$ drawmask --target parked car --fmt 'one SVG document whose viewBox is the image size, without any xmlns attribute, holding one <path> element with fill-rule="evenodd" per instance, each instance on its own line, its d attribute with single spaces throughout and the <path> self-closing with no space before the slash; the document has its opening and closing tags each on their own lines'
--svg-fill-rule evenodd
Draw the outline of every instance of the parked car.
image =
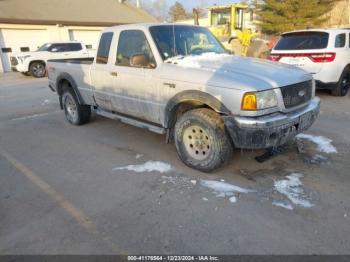
<svg viewBox="0 0 350 262">
<path fill-rule="evenodd" d="M 72 125 L 81 125 L 90 121 L 91 110 L 94 109 L 97 114 L 166 135 L 166 142 L 174 141 L 179 156 L 186 165 L 205 172 L 215 170 L 231 159 L 233 147 L 254 149 L 275 147 L 286 143 L 313 124 L 319 112 L 320 99 L 315 96 L 315 86 L 311 75 L 298 68 L 265 60 L 246 58 L 230 55 L 206 28 L 186 25 L 158 24 L 140 24 L 136 25 L 124 25 L 105 29 L 101 35 L 96 59 L 48 60 L 49 87 L 58 94 L 61 107 L 64 111 L 67 119 Z"/>
<path fill-rule="evenodd" d="M 59 42 L 47 43 L 41 46 L 37 51 L 31 52 L 22 52 L 14 54 L 10 59 L 12 68 L 13 71 L 20 72 L 24 74 L 30 74 L 35 77 L 39 78 L 45 76 L 46 72 L 46 66 L 47 60 L 52 59 L 63 59 L 80 58 L 84 58 L 93 57 L 94 53 L 88 50 L 83 43 L 72 41 L 67 42 Z"/>
<path fill-rule="evenodd" d="M 284 33 L 279 40 L 273 49 L 270 56 L 270 60 L 297 66 L 311 73 L 316 81 L 318 89 L 330 89 L 333 95 L 338 96 L 345 96 L 348 92 L 350 85 L 350 48 L 349 44 L 350 40 L 350 29 L 313 29 L 309 30 L 303 30 Z"/>
</svg>

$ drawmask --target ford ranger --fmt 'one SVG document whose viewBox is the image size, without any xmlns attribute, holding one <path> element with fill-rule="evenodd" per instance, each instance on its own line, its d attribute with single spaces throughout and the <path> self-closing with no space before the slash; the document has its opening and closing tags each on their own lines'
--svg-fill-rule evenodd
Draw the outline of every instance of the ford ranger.
<svg viewBox="0 0 350 262">
<path fill-rule="evenodd" d="M 228 54 L 221 44 L 206 28 L 196 26 L 165 24 L 139 24 L 118 26 L 105 29 L 101 35 L 96 57 L 92 59 L 72 59 L 48 61 L 49 88 L 58 94 L 61 107 L 68 121 L 74 125 L 81 125 L 89 122 L 92 110 L 100 115 L 166 135 L 166 142 L 174 141 L 180 159 L 188 166 L 204 172 L 211 172 L 231 160 L 233 148 L 259 149 L 276 147 L 284 144 L 291 140 L 299 133 L 307 129 L 313 124 L 319 113 L 320 99 L 315 96 L 315 83 L 311 75 L 299 68 L 275 62 L 241 57 Z"/>
</svg>

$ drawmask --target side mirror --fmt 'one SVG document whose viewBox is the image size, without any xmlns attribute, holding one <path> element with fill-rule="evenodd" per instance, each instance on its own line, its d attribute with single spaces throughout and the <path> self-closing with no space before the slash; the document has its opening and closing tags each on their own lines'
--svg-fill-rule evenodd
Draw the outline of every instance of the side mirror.
<svg viewBox="0 0 350 262">
<path fill-rule="evenodd" d="M 51 52 L 58 52 L 58 48 L 53 48 L 52 47 Z"/>
<path fill-rule="evenodd" d="M 155 68 L 155 65 L 149 61 L 149 59 L 145 56 L 147 55 L 141 54 L 135 54 L 137 55 L 133 55 L 130 59 L 130 65 L 134 67 L 152 68 Z"/>
</svg>

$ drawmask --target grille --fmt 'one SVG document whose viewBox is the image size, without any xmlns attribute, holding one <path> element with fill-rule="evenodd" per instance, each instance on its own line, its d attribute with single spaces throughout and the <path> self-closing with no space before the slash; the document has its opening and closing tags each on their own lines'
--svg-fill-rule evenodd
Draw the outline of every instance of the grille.
<svg viewBox="0 0 350 262">
<path fill-rule="evenodd" d="M 17 58 L 13 57 L 10 57 L 11 65 L 14 66 L 18 65 L 18 61 Z"/>
<path fill-rule="evenodd" d="M 307 82 L 302 82 L 300 83 L 282 87 L 280 88 L 281 90 L 285 106 L 287 109 L 290 108 L 303 104 L 310 100 L 312 96 L 312 81 L 305 81 Z"/>
</svg>

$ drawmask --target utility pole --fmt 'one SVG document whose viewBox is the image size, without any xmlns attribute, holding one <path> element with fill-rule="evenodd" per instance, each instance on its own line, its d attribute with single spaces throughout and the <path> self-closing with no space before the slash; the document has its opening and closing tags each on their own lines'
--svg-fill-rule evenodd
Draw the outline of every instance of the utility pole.
<svg viewBox="0 0 350 262">
<path fill-rule="evenodd" d="M 347 8 L 348 21 L 348 25 L 350 25 L 350 0 L 347 0 L 347 6 L 346 10 Z"/>
</svg>

